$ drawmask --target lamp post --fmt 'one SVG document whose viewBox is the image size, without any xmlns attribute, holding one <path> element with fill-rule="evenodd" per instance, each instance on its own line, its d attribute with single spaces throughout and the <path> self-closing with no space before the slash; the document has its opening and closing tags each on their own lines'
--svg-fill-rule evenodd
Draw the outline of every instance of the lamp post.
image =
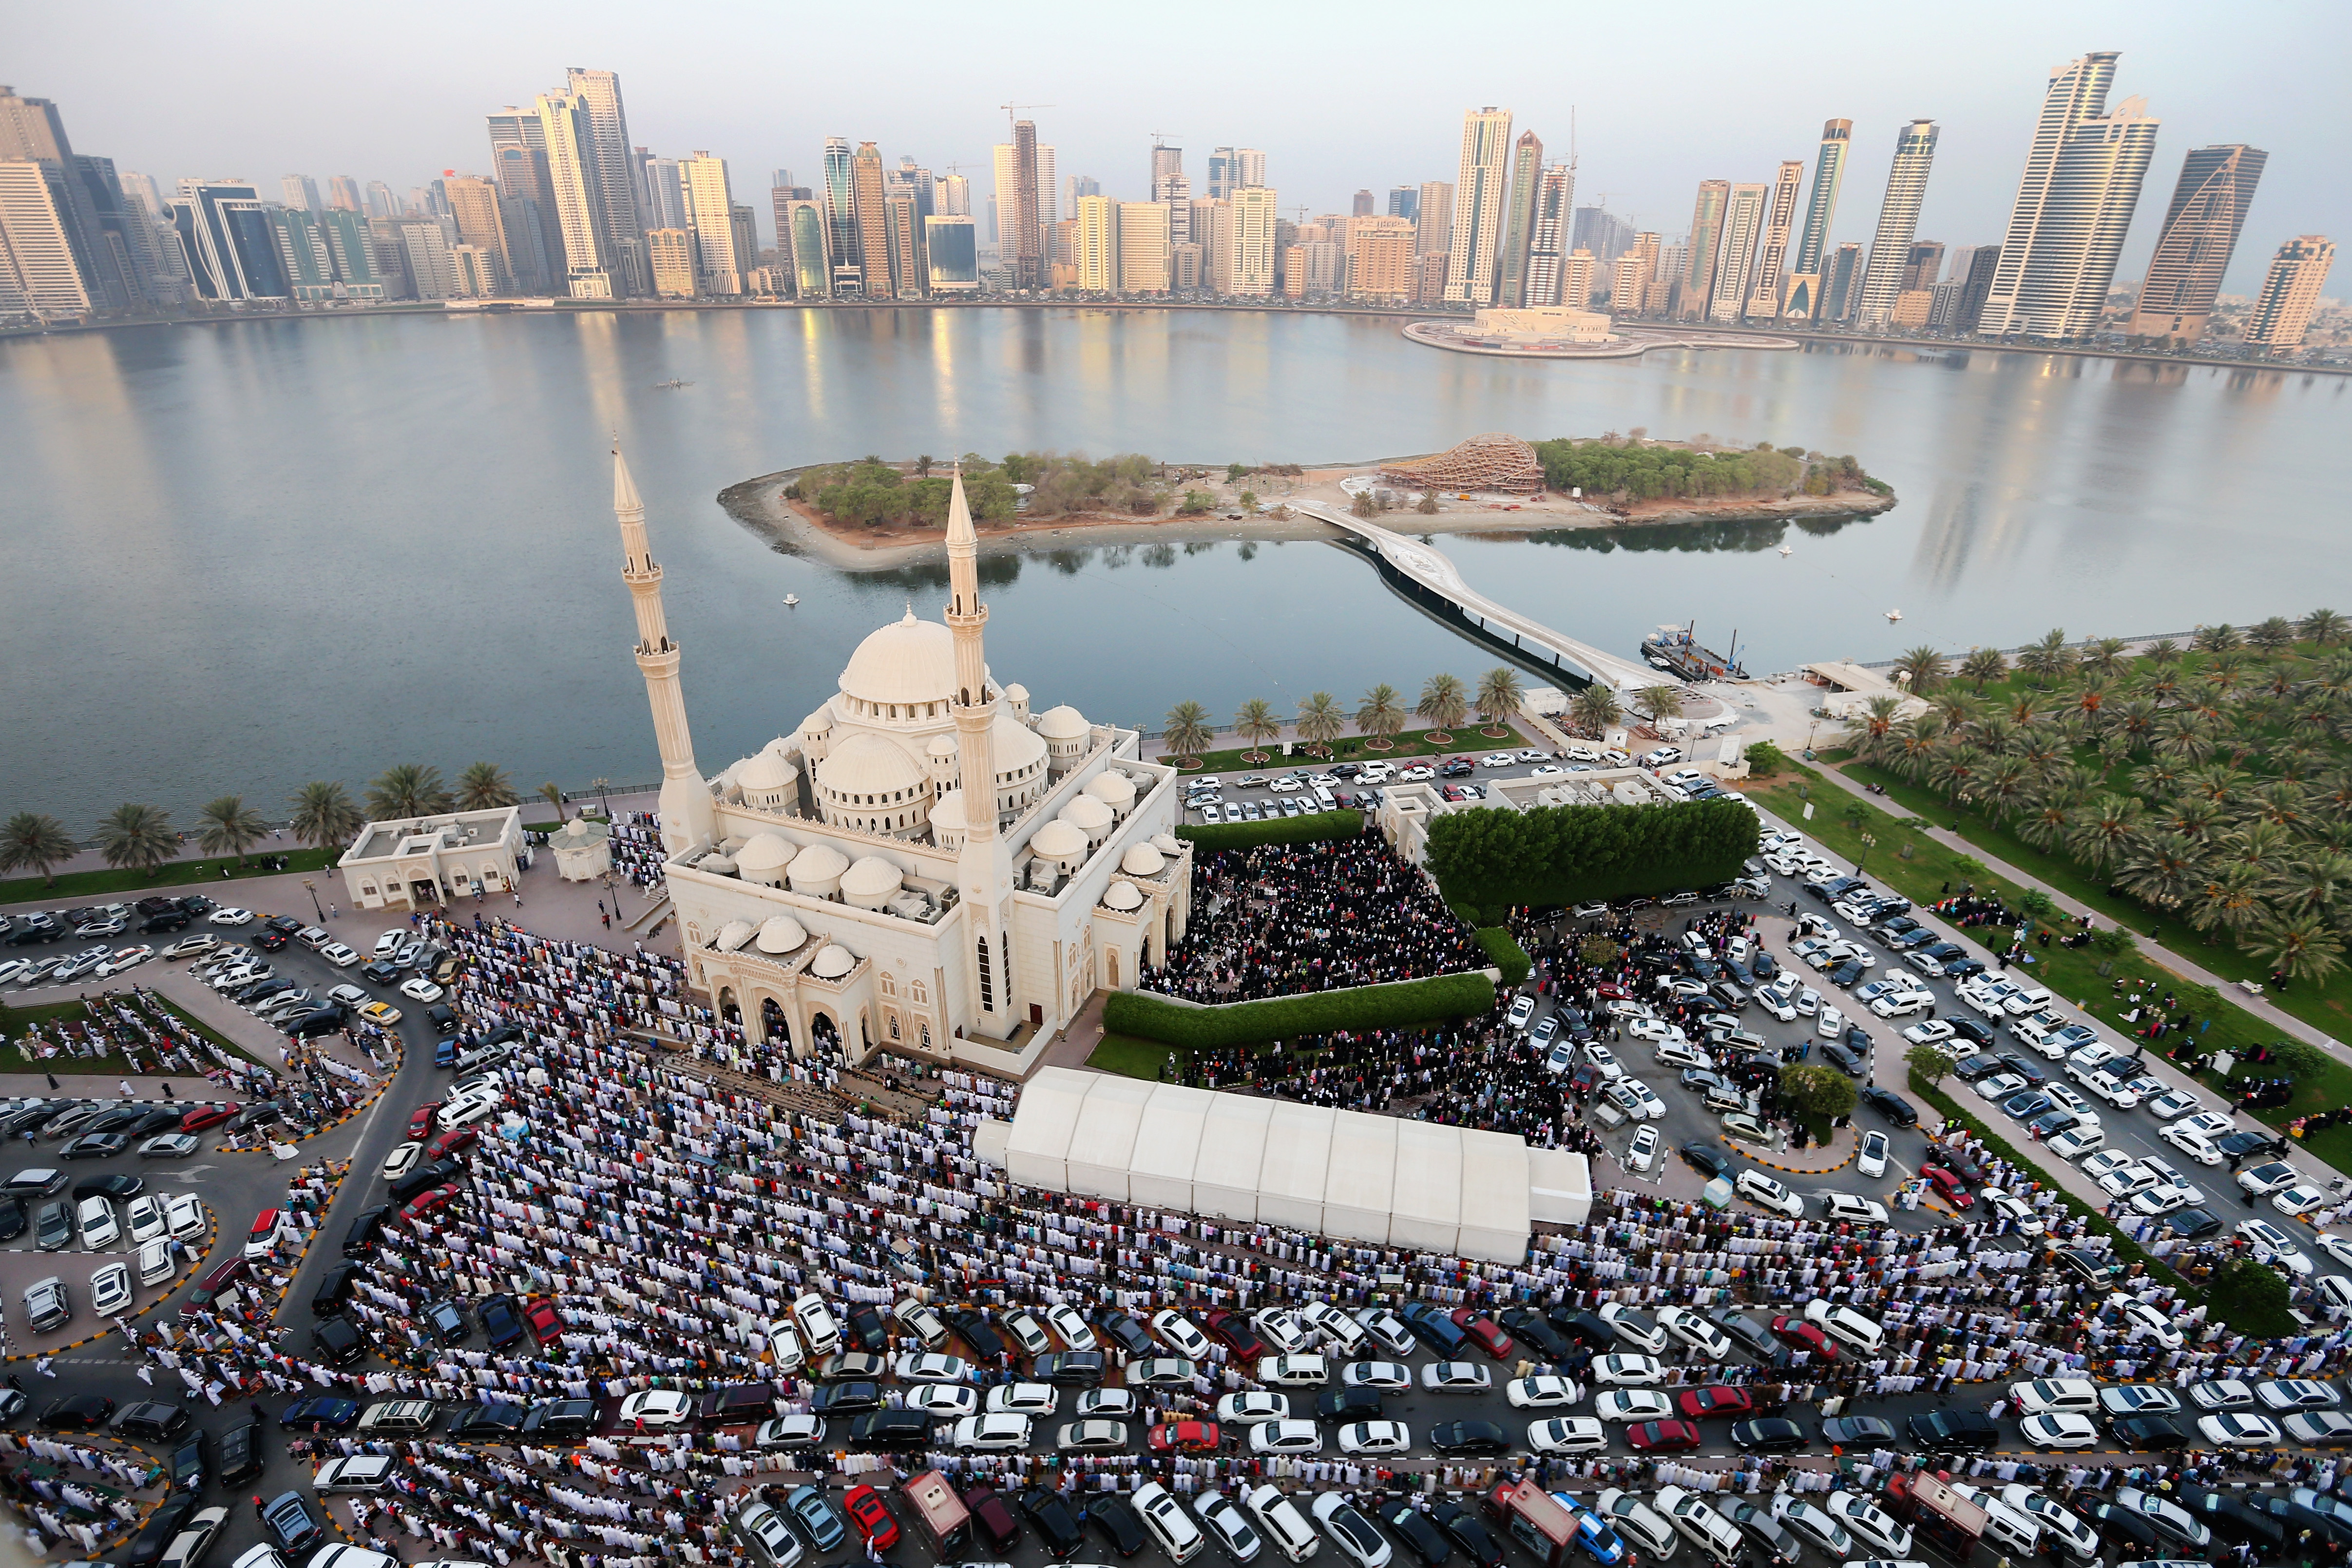
<svg viewBox="0 0 2352 1568">
<path fill-rule="evenodd" d="M 613 869 L 609 865 L 603 874 L 602 880 L 611 904 L 613 916 L 616 922 L 622 919 L 617 890 L 620 882 Z"/>
<path fill-rule="evenodd" d="M 319 923 L 323 925 L 325 918 L 322 908 L 316 894 L 314 882 L 309 879 L 305 879 L 302 885 L 311 897 Z"/>
<path fill-rule="evenodd" d="M 1858 858 L 1855 874 L 1858 878 L 1863 875 L 1868 853 L 1877 841 L 1874 832 L 1865 831 L 1860 834 L 1860 841 L 1864 846 L 1862 855 Z"/>
</svg>

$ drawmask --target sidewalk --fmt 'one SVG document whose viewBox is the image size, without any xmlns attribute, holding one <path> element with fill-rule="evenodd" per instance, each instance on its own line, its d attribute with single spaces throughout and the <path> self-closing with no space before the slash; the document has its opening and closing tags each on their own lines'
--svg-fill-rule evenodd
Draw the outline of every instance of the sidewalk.
<svg viewBox="0 0 2352 1568">
<path fill-rule="evenodd" d="M 2189 980 L 2211 986 L 2235 1006 L 2282 1031 L 2352 1062 L 2352 1050 L 2309 1023 L 2280 1009 L 2266 998 L 2250 995 L 2237 982 L 2226 980 L 2168 947 L 2137 936 L 2140 950 L 2155 962 Z M 1894 817 L 1920 821 L 1927 837 L 1983 862 L 1990 871 L 2023 886 L 2042 889 L 2070 916 L 2090 915 L 2105 924 L 2112 920 L 2011 864 L 1892 799 L 1871 794 L 1837 767 L 1823 765 L 1817 769 L 1843 790 Z"/>
</svg>

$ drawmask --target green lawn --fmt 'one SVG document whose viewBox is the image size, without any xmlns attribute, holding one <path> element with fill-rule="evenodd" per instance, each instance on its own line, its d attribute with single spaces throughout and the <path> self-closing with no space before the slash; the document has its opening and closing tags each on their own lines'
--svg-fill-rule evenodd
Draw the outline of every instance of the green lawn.
<svg viewBox="0 0 2352 1568">
<path fill-rule="evenodd" d="M 1448 732 L 1425 731 L 1400 733 L 1391 747 L 1376 750 L 1364 737 L 1334 742 L 1332 761 L 1392 759 L 1419 756 L 1467 756 L 1473 758 L 1498 749 L 1517 749 L 1530 745 L 1515 728 L 1497 736 L 1474 724 Z M 1183 771 L 1221 773 L 1255 768 L 1293 768 L 1318 765 L 1321 760 L 1299 751 L 1287 758 L 1281 756 L 1277 744 L 1268 747 L 1265 761 L 1244 762 L 1244 747 L 1202 753 L 1197 766 L 1184 768 Z M 1433 733 L 1451 736 L 1450 744 L 1431 744 L 1427 738 Z M 1174 755 L 1161 755 L 1155 759 L 1164 765 L 1178 765 Z"/>
<path fill-rule="evenodd" d="M 1957 832 L 1964 839 L 2112 921 L 2145 933 L 2162 926 L 2161 940 L 2226 980 L 2267 980 L 2267 967 L 2239 951 L 2233 944 L 2196 934 L 2180 917 L 2161 915 L 2116 892 L 2070 857 L 2037 850 L 1986 814 L 1948 801 L 1933 791 L 1872 765 L 1848 761 L 1840 769 L 1858 782 L 1881 784 L 1894 800 Z M 2320 983 L 2298 980 L 2284 991 L 2273 987 L 2267 994 L 2274 1006 L 2339 1039 L 2352 1030 L 2352 967 Z M 1837 753 L 1822 758 L 1834 763 Z"/>
<path fill-rule="evenodd" d="M 318 871 L 332 866 L 341 854 L 341 850 L 295 849 L 282 852 L 284 869 L 268 862 L 279 857 L 280 852 L 250 857 L 244 866 L 217 857 L 169 862 L 152 873 L 123 868 L 64 873 L 50 883 L 37 876 L 0 881 L 0 904 L 34 903 L 71 903 L 100 895 L 120 895 L 166 888 L 203 885 L 252 877 Z"/>
<path fill-rule="evenodd" d="M 1123 1035 L 1107 1034 L 1089 1056 L 1087 1065 L 1104 1071 L 1145 1080 L 1159 1080 L 1171 1050 L 1164 1043 Z"/>
<path fill-rule="evenodd" d="M 1811 834 L 1833 854 L 1853 862 L 1865 853 L 1864 831 L 1876 838 L 1863 863 L 1867 873 L 1918 904 L 1927 904 L 1969 884 L 2013 906 L 2024 889 L 1986 871 L 1980 862 L 1927 836 L 1921 821 L 1895 818 L 1797 764 L 1791 782 L 1750 792 L 1758 802 Z M 2011 972 L 2074 1003 L 2119 1037 L 2136 1028 L 2120 1017 L 2126 1009 L 2115 995 L 2115 979 L 2145 979 L 2177 995 L 2187 995 L 2189 983 L 2135 949 L 2109 960 L 2091 948 L 2067 950 L 2054 943 L 2048 948 L 2032 947 L 2033 965 Z M 2187 1040 L 2176 1035 L 2164 1042 L 2169 1048 L 2243 1051 L 2278 1042 L 2278 1031 L 2220 995 L 2183 1005 L 2210 1024 Z M 2331 1057 L 2325 1071 L 2299 1087 L 2293 1103 L 2260 1113 L 2260 1119 L 2277 1126 L 2311 1111 L 2352 1103 L 2352 1069 Z M 2315 1157 L 2352 1171 L 2352 1127 L 2334 1129 L 2305 1144 Z M 1962 932 L 1962 937 L 1987 953 L 2009 946 L 2011 927 L 1982 927 Z M 2235 1076 L 2277 1076 L 2276 1069 L 2253 1067 Z M 1816 813 L 1811 822 L 1803 820 L 1809 792 Z M 2210 1073 L 2202 1076 L 2207 1086 L 2226 1093 Z"/>
</svg>

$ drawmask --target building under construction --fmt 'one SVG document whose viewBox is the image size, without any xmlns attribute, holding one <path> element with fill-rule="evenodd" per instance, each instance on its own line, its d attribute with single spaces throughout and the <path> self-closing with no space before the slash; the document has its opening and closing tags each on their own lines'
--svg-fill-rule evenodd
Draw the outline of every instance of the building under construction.
<svg viewBox="0 0 2352 1568">
<path fill-rule="evenodd" d="M 1545 488 L 1545 473 L 1532 445 L 1508 434 L 1491 433 L 1476 435 L 1443 453 L 1384 465 L 1378 473 L 1381 482 L 1407 488 L 1464 492 L 1482 490 L 1530 495 Z"/>
</svg>

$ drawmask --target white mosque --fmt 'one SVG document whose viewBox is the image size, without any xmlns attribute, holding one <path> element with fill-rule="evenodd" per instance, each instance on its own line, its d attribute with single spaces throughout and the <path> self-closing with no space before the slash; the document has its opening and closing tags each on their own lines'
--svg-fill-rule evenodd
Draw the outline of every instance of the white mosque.
<svg viewBox="0 0 2352 1568">
<path fill-rule="evenodd" d="M 666 631 L 659 568 L 648 552 L 642 502 L 616 450 L 614 497 L 665 779 L 660 797 L 667 880 L 691 979 L 757 1043 L 805 1055 L 817 1040 L 836 1040 L 853 1060 L 884 1048 L 1023 1075 L 1097 987 L 1128 988 L 1183 934 L 1189 911 L 1191 850 L 1171 832 L 1179 818 L 1174 769 L 1141 759 L 1139 733 L 1091 723 L 1067 705 L 1033 715 L 1024 687 L 993 685 L 982 641 L 988 612 L 977 597 L 976 538 L 958 475 L 945 537 L 951 586 L 943 624 L 907 616 L 869 634 L 850 656 L 835 695 L 785 736 L 709 778 L 696 766 L 679 683 L 679 648 Z"/>
</svg>

